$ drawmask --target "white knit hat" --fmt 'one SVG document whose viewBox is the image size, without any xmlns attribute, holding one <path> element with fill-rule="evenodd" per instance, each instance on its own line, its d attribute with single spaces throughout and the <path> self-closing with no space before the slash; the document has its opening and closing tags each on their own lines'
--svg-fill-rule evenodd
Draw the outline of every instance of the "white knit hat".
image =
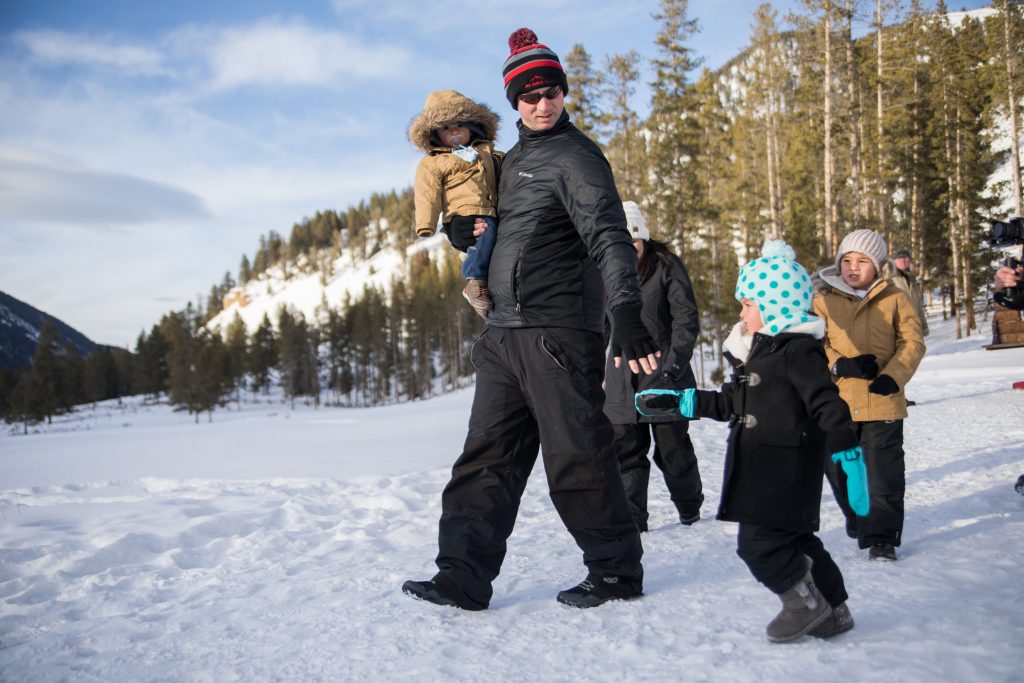
<svg viewBox="0 0 1024 683">
<path fill-rule="evenodd" d="M 881 273 L 881 267 L 888 259 L 888 248 L 882 236 L 872 230 L 860 229 L 852 232 L 845 236 L 841 242 L 837 253 L 835 265 L 839 268 L 844 255 L 851 252 L 861 253 L 867 256 L 872 262 L 877 273 Z"/>
<path fill-rule="evenodd" d="M 638 204 L 633 201 L 623 201 L 623 207 L 626 218 L 626 226 L 633 240 L 639 239 L 646 241 L 650 239 L 650 234 L 645 225 L 645 221 Z"/>
<path fill-rule="evenodd" d="M 782 240 L 767 240 L 763 246 L 762 256 L 747 263 L 740 270 L 734 296 L 738 300 L 749 299 L 757 304 L 767 333 L 774 335 L 792 326 L 808 322 L 815 317 L 810 311 L 813 292 L 809 276 L 805 268 L 795 260 L 795 251 Z"/>
</svg>

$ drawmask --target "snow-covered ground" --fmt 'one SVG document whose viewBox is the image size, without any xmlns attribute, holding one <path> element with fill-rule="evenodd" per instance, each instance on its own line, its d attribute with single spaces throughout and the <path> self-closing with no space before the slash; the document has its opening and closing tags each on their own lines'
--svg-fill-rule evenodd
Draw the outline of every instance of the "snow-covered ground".
<svg viewBox="0 0 1024 683">
<path fill-rule="evenodd" d="M 1011 391 L 1011 382 L 1024 379 L 1024 348 L 986 352 L 982 336 L 954 341 L 950 323 L 932 319 L 928 353 L 908 393 L 917 402 L 906 425 L 908 476 L 906 533 L 898 563 L 872 563 L 846 538 L 831 494 L 824 495 L 822 538 L 845 573 L 857 628 L 829 642 L 809 638 L 788 646 L 767 643 L 763 628 L 779 608 L 777 599 L 753 580 L 734 551 L 735 524 L 711 521 L 719 496 L 725 427 L 705 420 L 692 424 L 707 495 L 704 520 L 690 528 L 679 526 L 661 480 L 651 477 L 651 532 L 644 535 L 645 598 L 579 611 L 556 604 L 554 594 L 584 578 L 582 559 L 547 498 L 542 467 L 534 471 L 490 610 L 473 614 L 412 600 L 400 593 L 402 580 L 432 576 L 440 493 L 463 440 L 472 389 L 425 402 L 372 409 L 337 409 L 262 403 L 215 412 L 212 424 L 159 406 L 105 406 L 68 416 L 30 436 L 0 434 L 0 681 L 352 681 L 873 681 L 1024 681 L 1024 500 L 1012 487 L 1024 468 L 1024 392 Z"/>
</svg>

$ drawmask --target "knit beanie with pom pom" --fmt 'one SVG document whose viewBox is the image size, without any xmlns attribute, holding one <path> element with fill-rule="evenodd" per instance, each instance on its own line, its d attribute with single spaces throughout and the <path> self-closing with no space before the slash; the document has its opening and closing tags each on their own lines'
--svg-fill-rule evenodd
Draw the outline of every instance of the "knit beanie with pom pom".
<svg viewBox="0 0 1024 683">
<path fill-rule="evenodd" d="M 558 57 L 548 46 L 539 43 L 536 34 L 528 28 L 520 28 L 513 32 L 508 39 L 510 55 L 503 64 L 503 73 L 506 96 L 513 109 L 518 111 L 518 95 L 537 89 L 557 85 L 561 87 L 564 94 L 568 94 L 568 84 L 566 75 Z"/>
<path fill-rule="evenodd" d="M 749 299 L 758 305 L 765 331 L 773 335 L 799 324 L 811 321 L 815 316 L 809 313 L 813 294 L 809 275 L 803 266 L 796 262 L 794 250 L 782 240 L 767 240 L 764 245 L 761 256 L 743 266 L 738 277 L 735 293 L 736 300 Z"/>
</svg>

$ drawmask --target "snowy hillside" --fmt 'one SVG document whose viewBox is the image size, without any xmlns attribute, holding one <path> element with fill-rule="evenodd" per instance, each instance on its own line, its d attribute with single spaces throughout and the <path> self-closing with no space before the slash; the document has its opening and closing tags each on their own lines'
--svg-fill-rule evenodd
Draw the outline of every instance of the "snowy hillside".
<svg viewBox="0 0 1024 683">
<path fill-rule="evenodd" d="M 558 605 L 554 594 L 584 578 L 581 557 L 547 499 L 543 468 L 534 470 L 490 611 L 469 613 L 410 600 L 399 592 L 402 580 L 432 576 L 440 495 L 465 434 L 472 389 L 428 401 L 371 409 L 315 409 L 267 402 L 216 412 L 212 424 L 156 405 L 110 405 L 64 417 L 32 436 L 0 435 L 0 680 L 7 681 L 629 681 L 1004 682 L 1024 680 L 1020 655 L 1024 637 L 1024 500 L 1012 486 L 1024 469 L 1024 392 L 1012 392 L 1011 381 L 1024 380 L 1024 348 L 985 352 L 982 337 L 953 341 L 951 324 L 932 319 L 928 353 L 908 392 L 917 402 L 906 425 L 908 479 L 906 532 L 898 563 L 870 563 L 846 536 L 830 493 L 823 498 L 822 537 L 845 574 L 857 628 L 831 641 L 806 639 L 791 645 L 771 645 L 763 627 L 778 609 L 778 600 L 753 581 L 735 553 L 735 525 L 711 520 L 719 496 L 725 426 L 696 421 L 692 429 L 708 497 L 702 522 L 680 527 L 660 479 L 651 476 L 651 532 L 644 535 L 645 597 L 583 611 Z"/>
<path fill-rule="evenodd" d="M 216 330 L 226 329 L 237 312 L 250 332 L 256 329 L 266 314 L 276 325 L 277 313 L 282 305 L 302 313 L 306 320 L 316 320 L 322 314 L 324 301 L 330 307 L 339 307 L 346 296 L 358 301 L 367 285 L 389 293 L 392 279 L 397 276 L 404 277 L 409 257 L 420 251 L 428 251 L 435 259 L 439 250 L 450 249 L 447 239 L 441 233 L 430 238 L 418 240 L 403 251 L 389 244 L 366 260 L 356 260 L 348 250 L 332 263 L 332 273 L 324 283 L 322 273 L 317 270 L 307 273 L 286 273 L 277 266 L 241 287 L 245 303 L 233 303 L 211 319 L 207 326 Z"/>
</svg>

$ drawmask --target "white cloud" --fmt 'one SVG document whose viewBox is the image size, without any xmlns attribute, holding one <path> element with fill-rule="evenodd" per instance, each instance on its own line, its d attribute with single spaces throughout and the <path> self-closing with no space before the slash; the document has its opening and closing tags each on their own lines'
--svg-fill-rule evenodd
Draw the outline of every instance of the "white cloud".
<svg viewBox="0 0 1024 683">
<path fill-rule="evenodd" d="M 344 86 L 348 81 L 362 81 L 374 78 L 392 77 L 410 68 L 412 61 L 410 51 L 398 45 L 372 44 L 341 32 L 319 30 L 299 21 L 283 23 L 272 19 L 247 27 L 225 29 L 218 39 L 209 45 L 207 52 L 213 89 L 222 90 L 251 85 L 271 86 L 278 85 Z"/>
<path fill-rule="evenodd" d="M 176 218 L 198 218 L 207 214 L 202 201 L 195 195 L 172 186 L 129 175 L 96 170 L 16 152 L 10 154 L 0 151 L 0 209 L 5 221 L 60 223 L 108 226 L 152 222 Z"/>
<path fill-rule="evenodd" d="M 14 35 L 15 42 L 26 48 L 39 60 L 56 64 L 79 64 L 112 68 L 139 75 L 158 75 L 167 72 L 161 52 L 150 48 L 117 42 L 107 37 L 95 37 L 53 30 L 20 31 Z"/>
</svg>

